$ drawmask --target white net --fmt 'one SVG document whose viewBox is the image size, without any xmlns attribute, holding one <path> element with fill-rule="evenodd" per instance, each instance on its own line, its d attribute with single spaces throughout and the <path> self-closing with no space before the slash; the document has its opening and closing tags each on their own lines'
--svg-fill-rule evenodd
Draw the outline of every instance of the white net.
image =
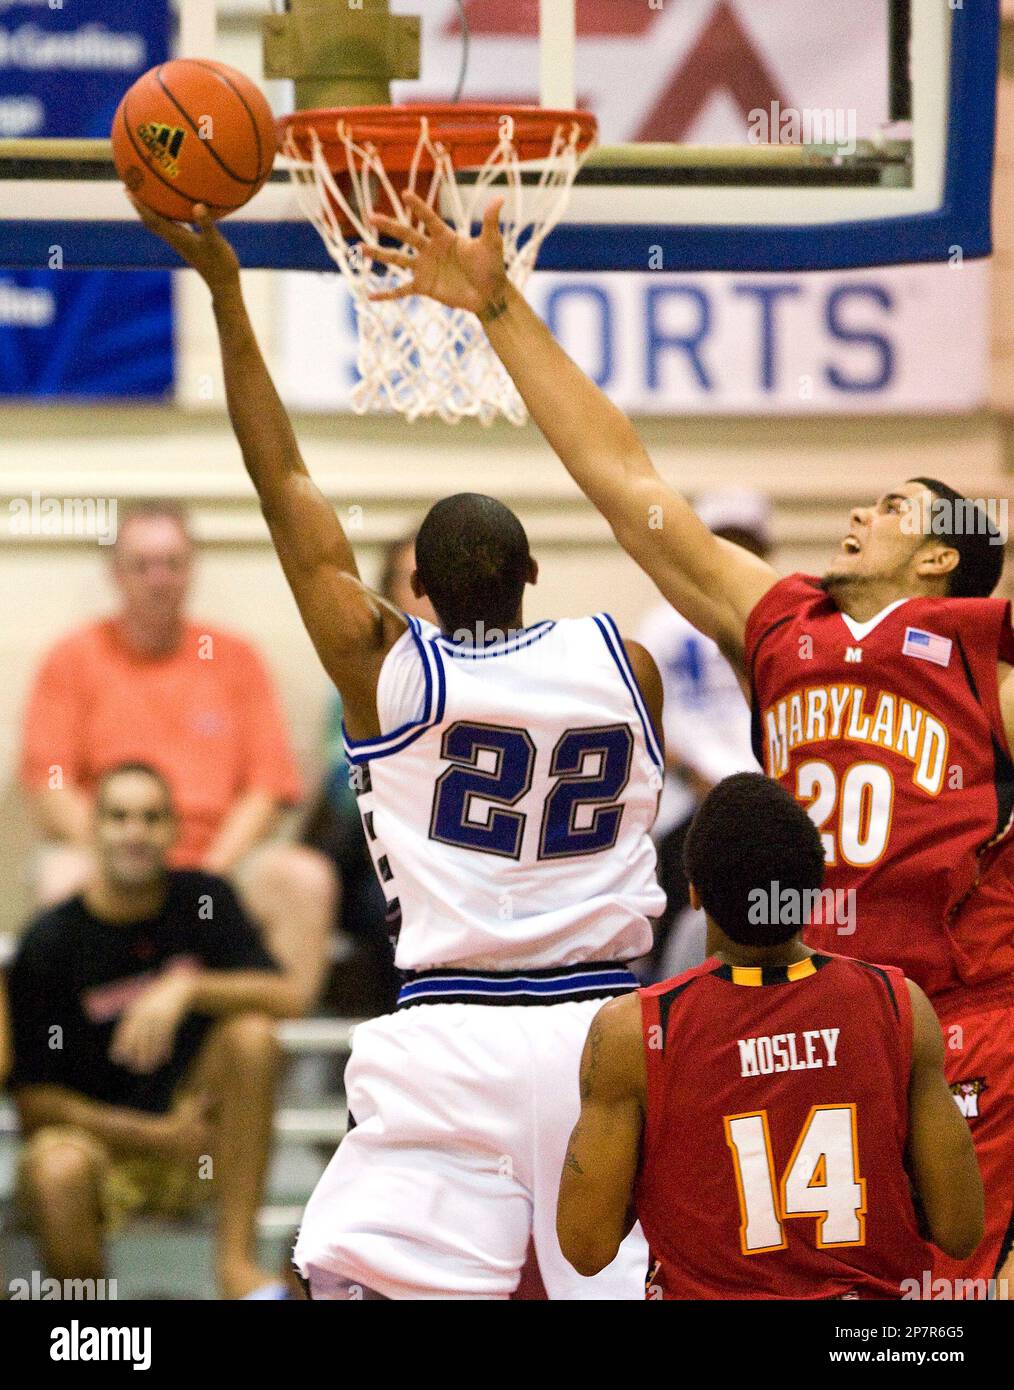
<svg viewBox="0 0 1014 1390">
<path fill-rule="evenodd" d="M 357 413 L 396 411 L 411 420 L 435 415 L 452 424 L 471 416 L 488 425 L 500 414 L 520 426 L 528 414 L 511 380 L 490 347 L 480 321 L 468 311 L 453 310 L 420 295 L 383 303 L 370 302 L 369 294 L 401 285 L 412 273 L 374 263 L 359 243 L 375 241 L 376 232 L 368 220 L 377 210 L 408 226 L 413 220 L 384 165 L 382 153 L 371 144 L 357 144 L 341 119 L 336 122 L 339 145 L 344 149 L 346 178 L 336 179 L 318 134 L 312 129 L 298 140 L 290 129 L 285 150 L 303 210 L 317 228 L 354 297 L 359 331 L 358 380 L 351 397 Z M 431 135 L 428 117 L 420 114 L 418 140 L 406 187 L 442 213 L 456 231 L 467 232 L 479 221 L 490 195 L 506 192 L 501 220 L 508 276 L 520 290 L 527 283 L 546 235 L 560 220 L 586 150 L 577 123 L 558 124 L 545 159 L 524 166 L 517 155 L 512 117 L 503 115 L 490 131 L 491 151 L 484 163 L 461 179 L 449 151 Z"/>
</svg>

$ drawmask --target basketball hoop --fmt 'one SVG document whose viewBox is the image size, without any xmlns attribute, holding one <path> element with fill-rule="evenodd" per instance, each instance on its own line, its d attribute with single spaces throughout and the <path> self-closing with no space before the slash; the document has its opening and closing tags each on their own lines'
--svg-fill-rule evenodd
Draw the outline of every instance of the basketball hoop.
<svg viewBox="0 0 1014 1390">
<path fill-rule="evenodd" d="M 544 239 L 561 218 L 579 168 L 596 140 L 596 119 L 580 111 L 464 104 L 403 107 L 363 107 L 299 112 L 280 121 L 282 143 L 303 210 L 316 227 L 350 289 L 357 309 L 360 379 L 351 396 L 356 413 L 397 411 L 411 420 L 435 414 L 451 424 L 472 416 L 489 425 L 499 413 L 520 426 L 528 415 L 512 381 L 496 357 L 476 316 L 419 296 L 374 304 L 368 295 L 403 283 L 412 273 L 374 263 L 362 244 L 377 241 L 369 217 L 382 213 L 409 228 L 414 223 L 402 200 L 411 190 L 435 209 L 458 232 L 469 232 L 480 220 L 489 197 L 500 188 L 507 194 L 501 220 L 508 277 L 520 289 L 527 283 Z"/>
</svg>

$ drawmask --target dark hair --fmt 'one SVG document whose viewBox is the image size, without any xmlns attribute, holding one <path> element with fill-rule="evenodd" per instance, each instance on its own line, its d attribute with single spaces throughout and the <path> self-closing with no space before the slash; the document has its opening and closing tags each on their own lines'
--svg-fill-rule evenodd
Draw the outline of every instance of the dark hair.
<svg viewBox="0 0 1014 1390">
<path fill-rule="evenodd" d="M 101 775 L 98 782 L 95 801 L 97 809 L 101 810 L 105 792 L 109 782 L 120 775 L 131 774 L 144 775 L 155 781 L 163 791 L 170 813 L 175 816 L 175 807 L 171 788 L 167 779 L 157 768 L 146 762 L 138 760 L 134 761 L 123 761 L 105 770 Z"/>
<path fill-rule="evenodd" d="M 774 885 L 797 892 L 803 905 L 810 901 L 805 895 L 822 889 L 826 861 L 820 835 L 808 814 L 779 783 L 759 773 L 740 773 L 725 779 L 710 792 L 695 816 L 684 842 L 683 863 L 688 880 L 695 886 L 706 912 L 728 938 L 746 946 L 773 946 L 789 940 L 799 932 L 801 917 L 795 916 L 792 924 L 776 920 L 778 912 L 769 912 L 767 921 L 750 920 L 758 891 L 770 902 Z"/>
<path fill-rule="evenodd" d="M 949 597 L 989 597 L 999 583 L 1004 565 L 1005 551 L 1002 535 L 983 509 L 944 483 L 932 478 L 918 477 L 907 481 L 922 485 L 938 498 L 949 502 L 952 512 L 952 525 L 938 532 L 934 524 L 932 536 L 959 552 L 959 565 L 949 576 Z M 975 525 L 971 527 L 956 526 L 953 518 L 974 513 Z"/>
<path fill-rule="evenodd" d="M 445 632 L 474 629 L 479 621 L 505 632 L 516 618 L 527 578 L 530 555 L 528 539 L 521 522 L 505 505 L 485 495 L 463 493 L 436 502 L 423 521 L 415 541 L 416 570 Z"/>
</svg>

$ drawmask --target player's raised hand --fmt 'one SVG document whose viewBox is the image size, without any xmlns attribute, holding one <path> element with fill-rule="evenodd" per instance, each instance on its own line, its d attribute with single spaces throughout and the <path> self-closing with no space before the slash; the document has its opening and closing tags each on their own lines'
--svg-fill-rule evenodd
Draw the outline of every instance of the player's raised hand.
<svg viewBox="0 0 1014 1390">
<path fill-rule="evenodd" d="M 177 251 L 186 262 L 199 273 L 213 291 L 238 279 L 240 264 L 234 250 L 218 230 L 206 206 L 197 203 L 193 210 L 196 230 L 185 224 L 169 220 L 152 211 L 132 195 L 128 194 L 143 223 L 156 235 Z"/>
<path fill-rule="evenodd" d="M 488 306 L 500 296 L 507 282 L 499 215 L 505 199 L 500 197 L 490 202 L 485 211 L 481 231 L 477 236 L 455 233 L 431 207 L 415 194 L 405 193 L 404 204 L 417 220 L 417 225 L 408 226 L 390 217 L 376 215 L 370 219 L 377 230 L 401 241 L 407 249 L 402 251 L 375 245 L 364 246 L 364 252 L 382 263 L 412 272 L 411 278 L 394 289 L 374 292 L 370 297 L 374 301 L 396 300 L 416 294 L 426 295 L 452 308 L 462 308 L 481 316 Z"/>
</svg>

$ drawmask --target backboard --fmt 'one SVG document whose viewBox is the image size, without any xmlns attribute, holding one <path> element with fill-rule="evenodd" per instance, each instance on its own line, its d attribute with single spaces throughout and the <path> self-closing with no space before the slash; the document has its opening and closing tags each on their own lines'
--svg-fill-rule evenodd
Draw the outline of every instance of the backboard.
<svg viewBox="0 0 1014 1390">
<path fill-rule="evenodd" d="M 843 7 L 797 0 L 545 0 L 392 0 L 392 11 L 421 17 L 422 61 L 419 81 L 395 83 L 395 101 L 463 99 L 584 106 L 598 116 L 603 144 L 580 174 L 565 219 L 546 241 L 538 264 L 550 270 L 810 270 L 973 258 L 989 254 L 999 0 L 855 0 Z M 120 189 L 104 141 L 34 144 L 30 115 L 0 104 L 0 266 L 47 267 L 57 251 L 64 267 L 150 268 L 175 264 L 172 253 L 140 226 Z M 263 191 L 222 225 L 247 266 L 322 270 L 332 265 L 315 231 L 303 218 L 283 167 Z M 260 27 L 272 0 L 177 0 L 181 23 L 174 50 L 183 55 L 215 54 L 261 82 L 278 114 L 293 107 L 291 83 L 264 81 Z M 12 1 L 0 10 L 0 47 L 14 63 L 25 50 L 24 30 L 53 22 L 40 0 Z M 66 5 L 55 22 L 73 29 L 73 7 Z"/>
</svg>

